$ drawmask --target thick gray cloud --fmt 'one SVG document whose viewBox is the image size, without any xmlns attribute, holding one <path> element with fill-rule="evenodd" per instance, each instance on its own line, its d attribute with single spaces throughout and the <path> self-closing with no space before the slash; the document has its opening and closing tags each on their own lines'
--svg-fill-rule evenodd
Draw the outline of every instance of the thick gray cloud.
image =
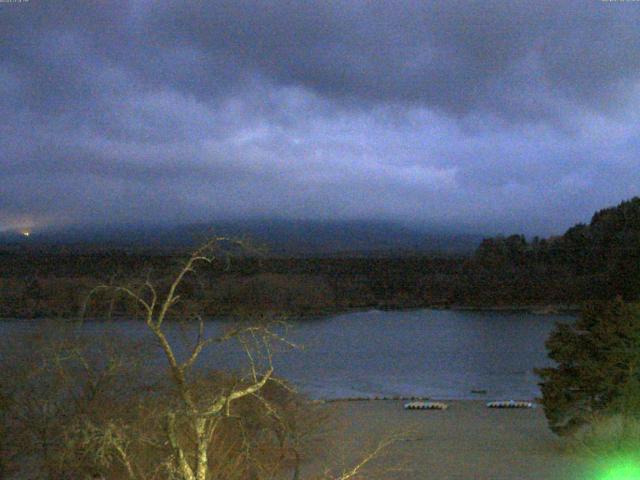
<svg viewBox="0 0 640 480">
<path fill-rule="evenodd" d="M 576 221 L 587 220 L 592 211 L 640 192 L 640 31 L 640 5 L 636 2 L 571 1 L 329 2 L 258 1 L 180 2 L 30 2 L 0 4 L 0 229 L 73 223 L 176 222 L 250 216 L 310 218 L 383 218 L 423 224 L 435 223 L 486 232 L 557 233 Z"/>
</svg>

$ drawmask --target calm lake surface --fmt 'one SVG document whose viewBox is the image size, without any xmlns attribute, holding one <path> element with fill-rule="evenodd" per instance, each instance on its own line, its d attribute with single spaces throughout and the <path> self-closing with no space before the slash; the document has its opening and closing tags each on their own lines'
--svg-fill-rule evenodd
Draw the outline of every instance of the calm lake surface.
<svg viewBox="0 0 640 480">
<path fill-rule="evenodd" d="M 477 312 L 425 309 L 408 311 L 369 311 L 303 319 L 295 322 L 287 335 L 288 339 L 303 346 L 304 350 L 293 350 L 279 347 L 273 356 L 277 375 L 288 379 L 313 398 L 339 398 L 361 396 L 427 396 L 440 399 L 533 399 L 539 395 L 538 380 L 532 368 L 550 365 L 543 343 L 556 322 L 572 322 L 574 317 L 567 315 L 537 315 L 518 312 Z M 244 353 L 236 346 L 226 345 L 222 348 L 213 345 L 201 360 L 212 367 L 237 369 L 246 364 Z M 116 330 L 130 338 L 145 338 L 149 336 L 144 324 L 129 319 L 110 322 L 87 322 L 82 328 L 97 335 Z M 0 321 L 0 334 L 4 337 L 35 328 L 41 322 L 33 321 Z M 196 332 L 176 324 L 167 324 L 175 340 L 184 345 L 183 353 Z M 211 320 L 206 323 L 206 335 L 218 335 L 228 323 L 221 320 Z M 473 394 L 471 390 L 487 390 L 486 394 Z"/>
</svg>

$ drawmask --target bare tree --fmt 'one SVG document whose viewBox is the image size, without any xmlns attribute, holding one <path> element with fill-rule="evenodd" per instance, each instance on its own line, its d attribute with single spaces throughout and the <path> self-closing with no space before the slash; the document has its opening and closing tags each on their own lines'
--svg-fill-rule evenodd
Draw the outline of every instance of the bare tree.
<svg viewBox="0 0 640 480">
<path fill-rule="evenodd" d="M 171 384 L 175 390 L 177 403 L 164 412 L 164 429 L 171 454 L 164 464 L 173 477 L 185 480 L 206 480 L 219 477 L 211 468 L 212 442 L 223 418 L 234 418 L 233 405 L 240 400 L 249 397 L 257 399 L 271 415 L 277 416 L 276 411 L 261 394 L 261 390 L 270 382 L 282 383 L 274 377 L 270 343 L 274 340 L 285 341 L 266 325 L 238 325 L 220 336 L 205 338 L 203 318 L 198 314 L 191 313 L 190 318 L 198 324 L 198 335 L 187 355 L 180 358 L 166 331 L 165 325 L 173 309 L 181 300 L 179 290 L 186 277 L 194 272 L 199 265 L 212 263 L 218 256 L 220 243 L 228 239 L 216 238 L 195 251 L 180 268 L 163 294 L 148 279 L 138 288 L 120 285 L 100 285 L 94 288 L 88 296 L 88 300 L 102 290 L 132 299 L 141 309 L 147 327 L 159 344 L 169 368 Z M 238 339 L 245 351 L 249 366 L 249 374 L 213 391 L 201 387 L 193 373 L 194 367 L 204 349 L 212 344 L 225 342 L 233 338 Z M 127 451 L 127 440 L 121 430 L 112 425 L 107 430 L 103 430 L 101 439 L 108 442 L 131 478 L 142 478 L 144 473 L 136 471 Z"/>
<path fill-rule="evenodd" d="M 174 319 L 177 305 L 184 302 L 180 291 L 186 279 L 194 274 L 197 268 L 226 258 L 219 247 L 230 239 L 216 237 L 197 250 L 182 264 L 173 278 L 162 289 L 147 279 L 135 285 L 99 285 L 90 292 L 82 314 L 92 298 L 102 293 L 128 298 L 138 306 L 146 326 L 160 347 L 168 367 L 170 391 L 168 396 L 152 396 L 146 405 L 157 405 L 151 417 L 162 417 L 162 436 L 157 438 L 139 431 L 133 432 L 125 423 L 109 422 L 100 425 L 86 423 L 76 437 L 84 449 L 91 445 L 106 466 L 118 462 L 127 477 L 132 480 L 166 477 L 179 480 L 247 479 L 274 479 L 288 459 L 287 450 L 293 454 L 293 479 L 299 478 L 299 448 L 302 436 L 295 416 L 286 416 L 285 411 L 267 392 L 275 386 L 281 391 L 289 391 L 287 384 L 274 376 L 271 347 L 274 341 L 290 344 L 267 323 L 252 324 L 239 323 L 216 337 L 206 337 L 203 317 L 190 311 L 187 318 L 197 325 L 197 333 L 186 354 L 177 348 L 166 327 L 168 319 Z M 232 339 L 237 340 L 244 351 L 247 363 L 247 373 L 241 376 L 218 375 L 215 381 L 207 381 L 195 366 L 204 350 L 214 344 L 221 344 Z M 385 445 L 381 445 L 354 467 L 334 476 L 327 472 L 326 478 L 341 480 L 360 478 L 363 469 Z M 166 455 L 157 458 L 155 467 L 141 461 L 136 444 L 141 443 L 139 438 Z M 261 409 L 260 424 L 271 422 L 270 428 L 251 430 L 251 410 Z M 273 436 L 276 447 L 267 447 L 269 442 L 259 443 L 259 436 Z M 228 441 L 230 425 L 234 425 L 235 441 Z M 148 425 L 153 429 L 153 420 Z"/>
<path fill-rule="evenodd" d="M 139 377 L 136 366 L 144 358 L 138 344 L 127 347 L 125 342 L 103 337 L 93 338 L 62 322 L 44 322 L 35 329 L 12 336 L 11 341 L 2 342 L 0 360 L 3 376 L 4 410 L 1 414 L 5 430 L 0 440 L 4 448 L 0 452 L 1 458 L 11 463 L 23 478 L 29 478 L 29 472 L 39 472 L 47 478 L 65 478 L 81 472 L 93 470 L 90 457 L 81 458 L 69 446 L 68 439 L 72 437 L 76 425 L 90 421 L 94 423 L 107 416 L 113 417 L 128 409 L 123 398 L 131 398 L 131 377 Z"/>
</svg>

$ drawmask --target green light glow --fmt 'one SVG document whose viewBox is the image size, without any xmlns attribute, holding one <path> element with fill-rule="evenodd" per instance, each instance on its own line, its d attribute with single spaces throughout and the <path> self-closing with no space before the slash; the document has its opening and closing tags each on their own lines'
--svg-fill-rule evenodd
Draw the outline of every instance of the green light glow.
<svg viewBox="0 0 640 480">
<path fill-rule="evenodd" d="M 597 480 L 640 480 L 640 462 L 628 459 L 620 459 L 613 463 L 609 464 L 606 468 L 603 469 L 603 474 L 597 477 Z"/>
</svg>

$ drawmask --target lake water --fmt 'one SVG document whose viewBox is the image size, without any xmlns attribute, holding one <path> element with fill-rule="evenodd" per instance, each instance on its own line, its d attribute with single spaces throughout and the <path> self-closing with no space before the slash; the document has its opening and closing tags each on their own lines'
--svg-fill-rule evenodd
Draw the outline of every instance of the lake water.
<svg viewBox="0 0 640 480">
<path fill-rule="evenodd" d="M 575 317 L 564 315 L 538 315 L 516 312 L 477 312 L 425 309 L 408 311 L 373 311 L 350 313 L 295 321 L 287 336 L 290 340 L 303 346 L 303 350 L 278 349 L 274 356 L 276 373 L 297 385 L 299 389 L 314 398 L 330 398 L 387 396 L 425 396 L 441 399 L 533 399 L 539 395 L 538 380 L 532 368 L 550 365 L 543 343 L 556 322 L 571 322 Z M 223 349 L 213 345 L 201 360 L 215 368 L 235 368 L 244 364 L 246 358 L 240 349 L 227 345 Z M 132 338 L 142 338 L 149 335 L 143 323 L 119 320 L 112 322 L 86 322 L 83 328 L 96 334 L 115 329 Z M 0 335 L 5 336 L 33 328 L 39 322 L 29 321 L 0 321 Z M 212 320 L 206 323 L 206 335 L 217 335 L 224 328 L 225 322 Z M 177 324 L 167 324 L 173 331 L 175 340 L 192 338 L 191 332 L 179 328 Z M 473 394 L 471 390 L 486 390 L 486 394 Z"/>
</svg>

